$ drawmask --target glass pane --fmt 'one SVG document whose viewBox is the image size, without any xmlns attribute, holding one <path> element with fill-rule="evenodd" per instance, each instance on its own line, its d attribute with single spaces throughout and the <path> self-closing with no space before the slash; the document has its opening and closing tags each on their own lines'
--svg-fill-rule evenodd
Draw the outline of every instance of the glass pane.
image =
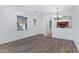
<svg viewBox="0 0 79 59">
<path fill-rule="evenodd" d="M 27 17 L 21 16 L 17 16 L 17 29 L 18 31 L 22 31 L 27 30 Z"/>
</svg>

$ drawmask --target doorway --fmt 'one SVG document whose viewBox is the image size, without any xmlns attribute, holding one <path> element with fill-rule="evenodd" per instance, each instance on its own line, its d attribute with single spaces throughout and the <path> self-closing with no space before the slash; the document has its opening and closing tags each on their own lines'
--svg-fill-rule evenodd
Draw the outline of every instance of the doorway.
<svg viewBox="0 0 79 59">
<path fill-rule="evenodd" d="M 49 31 L 47 36 L 52 38 L 52 20 L 49 20 L 49 24 L 48 22 L 49 27 L 48 25 Z"/>
</svg>

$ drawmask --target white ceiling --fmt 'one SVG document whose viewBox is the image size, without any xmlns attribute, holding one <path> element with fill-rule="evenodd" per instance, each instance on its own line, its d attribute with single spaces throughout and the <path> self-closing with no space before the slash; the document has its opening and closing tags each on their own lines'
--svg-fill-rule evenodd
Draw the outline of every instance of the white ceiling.
<svg viewBox="0 0 79 59">
<path fill-rule="evenodd" d="M 35 13 L 35 11 L 40 11 L 37 13 L 56 13 L 57 12 L 56 8 L 59 8 L 59 12 L 63 12 L 67 11 L 72 10 L 72 8 L 75 6 L 73 5 L 13 5 L 9 6 L 17 10 L 21 11 L 25 13 Z"/>
</svg>

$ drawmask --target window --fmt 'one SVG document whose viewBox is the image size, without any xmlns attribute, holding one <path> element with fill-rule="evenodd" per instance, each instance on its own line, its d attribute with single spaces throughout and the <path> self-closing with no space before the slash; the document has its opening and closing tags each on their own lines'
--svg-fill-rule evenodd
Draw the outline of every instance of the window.
<svg viewBox="0 0 79 59">
<path fill-rule="evenodd" d="M 33 19 L 34 23 L 34 26 L 36 26 L 36 24 L 37 20 L 35 19 Z"/>
<path fill-rule="evenodd" d="M 27 17 L 17 15 L 17 31 L 23 31 L 27 30 Z"/>
<path fill-rule="evenodd" d="M 57 27 L 62 28 L 68 28 L 68 22 L 57 22 Z"/>
<path fill-rule="evenodd" d="M 61 19 L 56 21 L 56 27 L 59 28 L 72 28 L 72 16 L 65 16 Z"/>
</svg>

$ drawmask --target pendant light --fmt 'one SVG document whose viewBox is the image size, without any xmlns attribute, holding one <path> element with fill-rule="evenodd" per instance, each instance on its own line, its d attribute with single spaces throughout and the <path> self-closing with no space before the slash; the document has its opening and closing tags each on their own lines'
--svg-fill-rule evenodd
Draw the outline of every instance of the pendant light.
<svg viewBox="0 0 79 59">
<path fill-rule="evenodd" d="M 55 16 L 53 16 L 55 20 L 59 20 L 64 17 L 62 16 L 64 15 L 59 15 L 59 8 L 57 8 L 57 12 Z"/>
</svg>

